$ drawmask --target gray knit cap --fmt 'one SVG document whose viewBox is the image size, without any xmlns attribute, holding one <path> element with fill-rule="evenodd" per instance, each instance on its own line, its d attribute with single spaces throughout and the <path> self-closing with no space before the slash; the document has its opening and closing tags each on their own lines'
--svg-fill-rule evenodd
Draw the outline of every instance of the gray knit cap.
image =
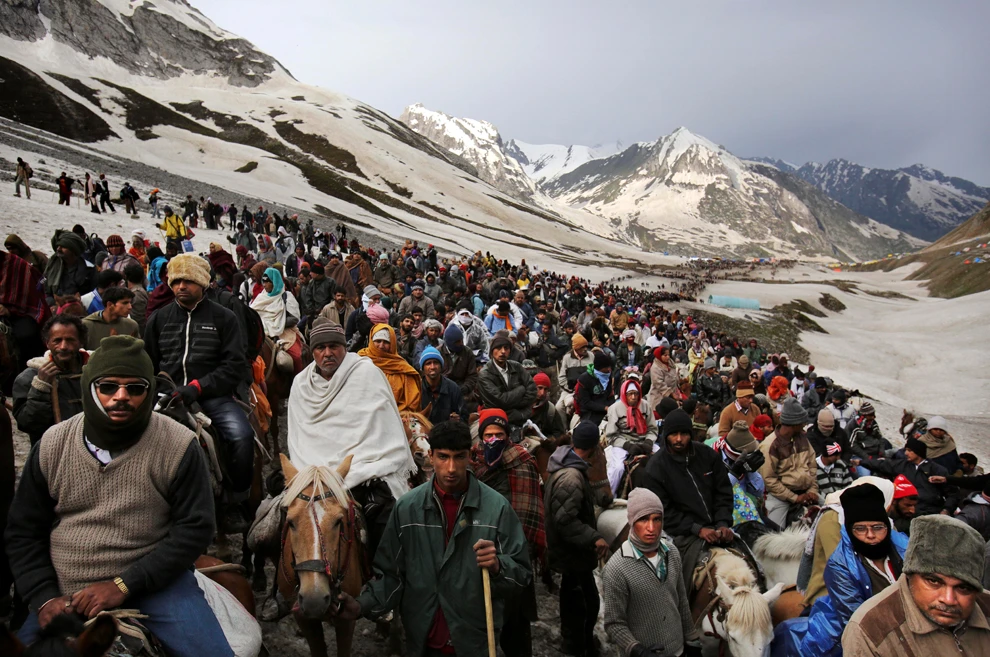
<svg viewBox="0 0 990 657">
<path fill-rule="evenodd" d="M 703 367 L 705 369 L 714 369 L 716 366 L 715 360 L 711 358 L 707 358 L 704 362 Z"/>
<path fill-rule="evenodd" d="M 780 415 L 780 423 L 783 425 L 792 426 L 803 425 L 808 422 L 808 417 L 807 412 L 794 397 L 790 397 L 783 403 Z"/>
<path fill-rule="evenodd" d="M 659 514 L 663 517 L 664 509 L 662 502 L 656 494 L 647 488 L 639 487 L 630 491 L 627 497 L 627 519 L 630 526 L 639 520 L 652 514 Z"/>
<path fill-rule="evenodd" d="M 984 573 L 986 544 L 978 531 L 958 519 L 943 515 L 927 515 L 917 517 L 912 521 L 910 539 L 903 563 L 903 573 L 908 574 L 937 574 L 957 578 L 979 591 L 983 590 L 982 582 Z"/>
<path fill-rule="evenodd" d="M 373 285 L 368 284 L 363 290 L 363 295 L 367 296 L 370 298 L 374 296 L 381 296 L 381 293 L 379 289 Z"/>
</svg>

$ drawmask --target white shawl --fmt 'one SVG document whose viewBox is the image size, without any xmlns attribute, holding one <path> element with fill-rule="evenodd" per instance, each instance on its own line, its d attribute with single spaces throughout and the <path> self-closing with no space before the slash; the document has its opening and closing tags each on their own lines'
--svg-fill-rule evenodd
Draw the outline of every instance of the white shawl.
<svg viewBox="0 0 990 657">
<path fill-rule="evenodd" d="M 285 331 L 286 317 L 286 311 L 296 317 L 301 317 L 298 302 L 291 292 L 284 292 L 284 300 L 283 295 L 269 296 L 267 292 L 262 291 L 250 304 L 251 308 L 257 311 L 262 320 L 266 335 L 275 338 L 280 337 Z"/>
<path fill-rule="evenodd" d="M 315 363 L 311 363 L 295 377 L 288 402 L 288 448 L 292 463 L 300 469 L 309 465 L 328 465 L 335 468 L 350 454 L 355 455 L 344 484 L 351 488 L 374 478 L 384 479 L 396 499 L 409 490 L 408 479 L 416 469 L 391 387 L 383 372 L 369 359 L 348 352 L 329 382 L 317 372 Z"/>
</svg>

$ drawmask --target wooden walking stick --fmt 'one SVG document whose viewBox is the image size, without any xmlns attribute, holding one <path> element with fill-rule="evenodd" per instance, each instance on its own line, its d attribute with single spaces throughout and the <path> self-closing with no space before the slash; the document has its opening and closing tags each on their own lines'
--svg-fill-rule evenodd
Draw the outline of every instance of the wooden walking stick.
<svg viewBox="0 0 990 657">
<path fill-rule="evenodd" d="M 483 578 L 483 585 L 485 601 L 488 645 L 488 651 L 489 657 L 496 657 L 495 631 L 493 609 L 490 579 L 490 575 L 487 568 L 482 568 Z"/>
</svg>

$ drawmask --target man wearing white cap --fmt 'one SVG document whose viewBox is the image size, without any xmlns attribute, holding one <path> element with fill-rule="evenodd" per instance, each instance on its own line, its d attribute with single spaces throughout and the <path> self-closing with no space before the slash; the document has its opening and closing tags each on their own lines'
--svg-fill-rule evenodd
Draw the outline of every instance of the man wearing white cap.
<svg viewBox="0 0 990 657">
<path fill-rule="evenodd" d="M 935 416 L 928 420 L 927 432 L 919 438 L 928 446 L 927 459 L 944 467 L 951 475 L 962 469 L 962 464 L 953 438 L 949 433 L 949 424 L 943 416 Z"/>
</svg>

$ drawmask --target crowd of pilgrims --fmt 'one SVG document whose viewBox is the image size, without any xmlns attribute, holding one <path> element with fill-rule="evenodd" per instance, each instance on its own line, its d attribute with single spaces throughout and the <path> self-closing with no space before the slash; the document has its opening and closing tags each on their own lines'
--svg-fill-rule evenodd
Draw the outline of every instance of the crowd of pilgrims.
<svg viewBox="0 0 990 657">
<path fill-rule="evenodd" d="M 798 586 L 805 593 L 802 616 L 778 627 L 775 654 L 841 654 L 842 632 L 858 606 L 899 582 L 903 573 L 949 573 L 976 595 L 984 574 L 964 558 L 950 565 L 907 547 L 914 517 L 937 515 L 955 518 L 990 539 L 990 483 L 972 454 L 958 452 L 944 417 L 920 418 L 902 429 L 905 446 L 897 449 L 880 429 L 872 403 L 754 338 L 709 330 L 678 305 L 698 299 L 706 285 L 730 276 L 772 276 L 785 264 L 698 260 L 660 273 L 667 280 L 654 289 L 630 284 L 631 275 L 599 283 L 480 252 L 461 257 L 441 256 L 433 245 L 408 240 L 400 247 L 375 249 L 361 244 L 342 224 L 325 232 L 288 214 L 230 210 L 236 230 L 208 245 L 210 287 L 254 310 L 260 331 L 278 345 L 279 366 L 298 374 L 308 360 L 310 329 L 319 318 L 342 327 L 348 352 L 361 352 L 387 373 L 399 411 L 423 412 L 434 426 L 458 419 L 471 425 L 482 456 L 478 465 L 490 475 L 506 448 L 484 438 L 487 425 L 504 426 L 503 440 L 526 448 L 513 467 L 535 469 L 534 447 L 553 450 L 544 482 L 534 556 L 560 575 L 561 650 L 570 655 L 598 654 L 593 632 L 600 596 L 590 573 L 609 552 L 588 511 L 604 498 L 627 498 L 631 543 L 612 556 L 605 570 L 605 616 L 608 635 L 630 656 L 699 654 L 698 632 L 688 614 L 691 575 L 706 547 L 738 545 L 740 526 L 756 524 L 769 533 L 803 521 L 813 527 Z M 152 314 L 172 301 L 167 262 L 191 248 L 198 205 L 190 199 L 183 217 L 164 207 L 163 246 L 140 231 L 101 238 L 78 225 L 53 235 L 54 258 L 10 234 L 0 255 L 3 320 L 19 346 L 20 371 L 49 348 L 43 324 L 62 314 L 82 317 L 87 351 L 111 335 L 142 336 Z M 25 391 L 14 386 L 13 407 L 18 426 L 37 442 L 47 421 L 30 413 Z M 586 464 L 600 447 L 607 462 L 607 482 L 590 482 Z M 990 625 L 970 624 L 968 646 L 987 647 Z M 672 618 L 675 629 L 642 620 L 643 607 Z M 902 653 L 867 649 L 868 638 L 856 637 L 855 655 Z M 629 555 L 651 565 L 642 572 L 624 566 Z M 971 541 L 955 524 L 932 528 Z M 223 214 L 203 218 L 211 229 Z"/>
</svg>

